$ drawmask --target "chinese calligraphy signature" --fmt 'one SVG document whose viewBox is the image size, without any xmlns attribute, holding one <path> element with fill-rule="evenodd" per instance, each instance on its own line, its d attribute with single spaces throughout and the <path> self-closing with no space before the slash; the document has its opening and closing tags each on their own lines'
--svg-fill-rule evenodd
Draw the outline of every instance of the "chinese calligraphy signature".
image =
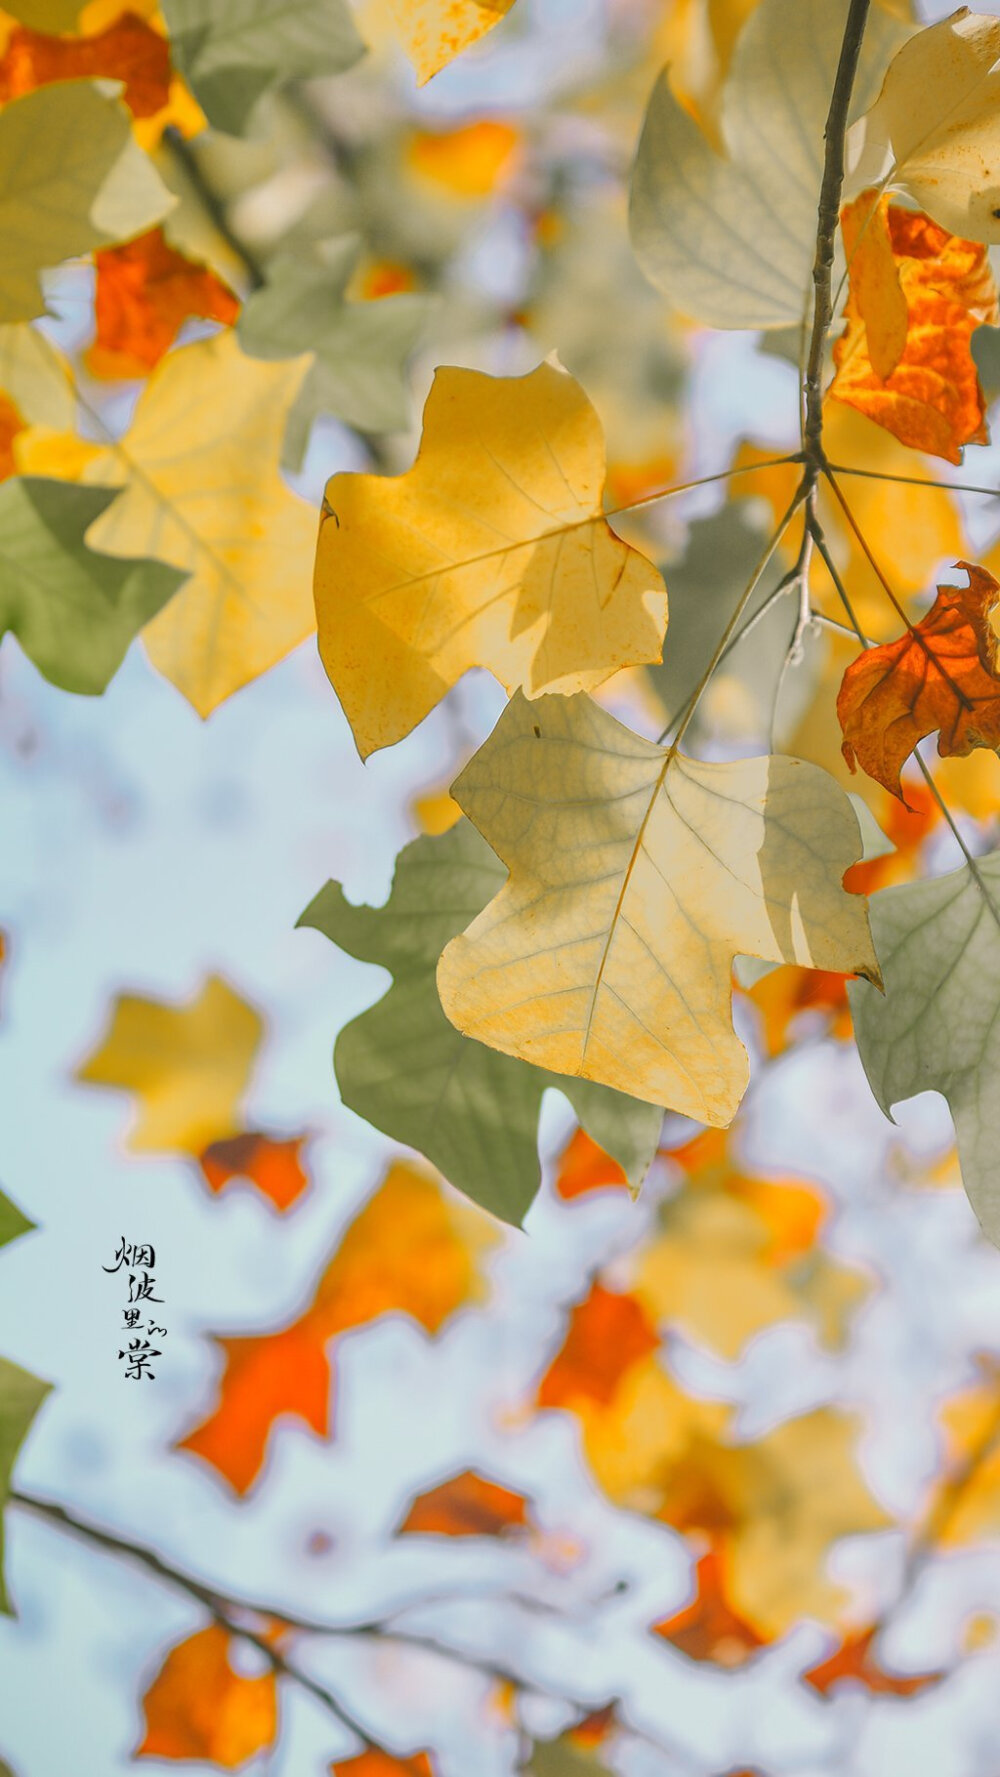
<svg viewBox="0 0 1000 1777">
<path fill-rule="evenodd" d="M 127 1304 L 122 1311 L 124 1328 L 137 1333 L 118 1353 L 119 1360 L 127 1360 L 124 1372 L 125 1378 L 141 1381 L 144 1376 L 151 1380 L 156 1379 L 151 1361 L 162 1356 L 162 1348 L 154 1347 L 153 1338 L 167 1336 L 167 1328 L 157 1324 L 152 1316 L 143 1326 L 144 1303 L 162 1304 L 163 1298 L 154 1293 L 157 1280 L 153 1273 L 156 1261 L 153 1245 L 137 1242 L 129 1244 L 122 1235 L 113 1265 L 101 1266 L 104 1272 L 113 1274 L 123 1270 L 127 1281 Z"/>
</svg>

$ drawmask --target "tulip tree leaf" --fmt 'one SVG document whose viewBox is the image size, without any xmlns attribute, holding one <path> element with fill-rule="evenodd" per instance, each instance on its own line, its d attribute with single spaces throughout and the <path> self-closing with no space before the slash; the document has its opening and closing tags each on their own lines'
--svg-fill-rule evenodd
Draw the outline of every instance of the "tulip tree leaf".
<svg viewBox="0 0 1000 1777">
<path fill-rule="evenodd" d="M 348 236 L 305 254 L 281 254 L 269 270 L 268 284 L 249 298 L 240 316 L 238 331 L 243 350 L 251 357 L 274 360 L 311 352 L 316 357 L 290 414 L 285 440 L 284 463 L 293 470 L 301 465 L 311 426 L 318 414 L 327 412 L 360 429 L 373 432 L 401 429 L 409 422 L 410 408 L 403 370 L 435 299 L 406 293 L 368 301 L 345 301 L 344 292 L 361 250 L 360 237 Z"/>
<path fill-rule="evenodd" d="M 0 236 L 5 244 L 0 269 L 0 323 L 27 320 L 46 312 L 38 274 L 66 259 L 144 231 L 162 219 L 175 203 L 150 161 L 133 138 L 129 113 L 121 102 L 92 81 L 60 81 L 13 100 L 0 111 Z"/>
<path fill-rule="evenodd" d="M 394 984 L 377 1004 L 347 1025 L 336 1041 L 335 1068 L 344 1104 L 384 1133 L 419 1150 L 455 1185 L 503 1220 L 519 1225 L 538 1188 L 537 1124 L 542 1094 L 550 1086 L 564 1092 L 590 1135 L 619 1161 L 634 1187 L 639 1185 L 657 1147 L 662 1117 L 659 1110 L 592 1083 L 559 1076 L 500 1054 L 460 1034 L 446 1019 L 438 998 L 434 972 L 442 949 L 501 888 L 507 872 L 471 824 L 464 821 L 443 836 L 418 838 L 400 853 L 390 898 L 383 908 L 351 905 L 336 882 L 327 884 L 302 915 L 299 924 L 312 926 L 357 958 L 392 970 Z"/>
<path fill-rule="evenodd" d="M 0 487 L 0 635 L 10 630 L 43 676 L 63 689 L 92 696 L 103 692 L 137 632 L 163 607 L 185 578 L 184 573 L 158 560 L 120 558 L 97 553 L 85 546 L 84 533 L 115 499 L 114 492 L 40 478 L 10 479 Z"/>
<path fill-rule="evenodd" d="M 259 0 L 164 0 L 163 10 L 168 26 L 175 60 L 192 87 L 211 124 L 229 134 L 243 134 L 263 93 L 297 79 L 336 73 L 352 66 L 364 52 L 364 45 L 355 28 L 346 0 L 284 0 L 280 6 L 262 6 Z"/>
<path fill-rule="evenodd" d="M 875 1097 L 887 1116 L 895 1104 L 926 1090 L 937 1090 L 946 1097 L 954 1120 L 964 1186 L 988 1238 L 1000 1246 L 1000 1100 L 996 1088 L 1000 1059 L 1000 852 L 956 870 L 938 878 L 886 888 L 870 901 L 872 932 L 884 979 L 884 996 L 862 982 L 850 983 L 848 988 L 859 1053 Z"/>
<path fill-rule="evenodd" d="M 673 94 L 666 71 L 653 91 L 638 149 L 631 196 L 631 233 L 640 266 L 677 308 L 706 324 L 722 328 L 778 327 L 801 323 L 809 293 L 816 234 L 816 211 L 822 175 L 824 131 L 850 0 L 762 0 L 740 35 L 723 97 L 721 127 L 725 153 L 720 155 Z M 874 98 L 888 59 L 906 35 L 905 27 L 875 5 L 869 18 L 853 95 L 853 114 L 860 114 Z"/>
</svg>

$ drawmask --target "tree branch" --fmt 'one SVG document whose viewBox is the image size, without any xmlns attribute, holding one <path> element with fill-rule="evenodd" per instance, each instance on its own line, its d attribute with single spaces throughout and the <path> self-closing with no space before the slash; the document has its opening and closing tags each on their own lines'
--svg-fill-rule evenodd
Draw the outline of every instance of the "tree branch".
<svg viewBox="0 0 1000 1777">
<path fill-rule="evenodd" d="M 805 376 L 805 414 L 803 430 L 803 447 L 816 465 L 822 460 L 822 372 L 824 345 L 832 316 L 832 273 L 835 239 L 844 174 L 845 139 L 850 102 L 871 0 L 851 0 L 825 131 L 825 158 L 818 213 L 818 225 L 813 271 L 814 301 L 812 330 Z"/>
</svg>

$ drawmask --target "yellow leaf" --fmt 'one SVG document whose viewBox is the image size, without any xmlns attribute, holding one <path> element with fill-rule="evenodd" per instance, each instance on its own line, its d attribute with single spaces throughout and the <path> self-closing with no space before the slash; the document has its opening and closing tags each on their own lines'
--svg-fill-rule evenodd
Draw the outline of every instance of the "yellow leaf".
<svg viewBox="0 0 1000 1777">
<path fill-rule="evenodd" d="M 461 817 L 462 811 L 445 787 L 430 790 L 415 798 L 412 804 L 412 811 L 423 832 L 433 836 L 449 831 Z"/>
<path fill-rule="evenodd" d="M 77 1070 L 76 1078 L 83 1082 L 126 1090 L 136 1094 L 137 1112 L 127 1144 L 134 1152 L 182 1152 L 199 1156 L 211 1143 L 241 1130 L 240 1109 L 264 1029 L 260 1016 L 222 978 L 212 975 L 192 1002 L 181 1008 L 125 994 L 116 1000 L 108 1029 L 98 1048 Z"/>
<path fill-rule="evenodd" d="M 502 19 L 510 9 L 514 0 L 390 0 L 391 10 L 401 42 L 416 71 L 418 84 L 422 85 L 457 55 L 479 39 Z"/>
<path fill-rule="evenodd" d="M 599 419 L 579 384 L 549 362 L 522 378 L 497 378 L 453 367 L 438 372 L 426 405 L 421 449 L 411 470 L 399 478 L 338 474 L 328 485 L 316 564 L 315 592 L 321 656 L 364 756 L 407 735 L 470 667 L 487 666 L 510 691 L 521 686 L 528 696 L 593 688 L 621 666 L 659 659 L 666 620 L 666 592 L 657 569 L 611 531 L 601 511 L 604 451 Z"/>
<path fill-rule="evenodd" d="M 191 578 L 142 634 L 152 660 L 204 717 L 243 684 L 257 677 L 303 640 L 314 628 L 309 574 L 317 521 L 309 506 L 284 485 L 277 468 L 285 422 L 308 364 L 306 359 L 267 364 L 244 356 L 232 331 L 169 353 L 153 373 L 139 401 L 130 432 L 86 467 L 85 481 L 126 488 L 90 530 L 87 541 L 95 549 L 118 556 L 150 555 L 189 571 Z"/>
<path fill-rule="evenodd" d="M 946 1440 L 946 1463 L 938 1486 L 939 1506 L 946 1507 L 936 1540 L 946 1548 L 961 1547 L 1000 1535 L 1000 1379 L 995 1360 L 982 1359 L 983 1379 L 946 1402 L 941 1414 Z"/>
<path fill-rule="evenodd" d="M 1000 19 L 963 8 L 910 38 L 890 63 L 878 101 L 850 133 L 850 162 L 857 167 L 857 182 L 880 185 L 885 177 L 906 188 L 922 208 L 951 233 L 982 242 L 1000 242 L 1000 207 L 997 196 L 1000 174 Z"/>
<path fill-rule="evenodd" d="M 704 1442 L 712 1446 L 731 1416 L 731 1408 L 715 1402 L 701 1401 L 683 1392 L 653 1356 L 629 1369 L 609 1402 L 582 1396 L 573 1401 L 572 1410 L 581 1427 L 584 1455 L 599 1485 L 614 1502 L 630 1510 L 654 1513 L 661 1507 L 666 1479 L 674 1469 L 683 1467 L 691 1450 Z"/>
<path fill-rule="evenodd" d="M 804 1615 L 837 1623 L 845 1601 L 844 1591 L 829 1580 L 824 1569 L 830 1547 L 839 1537 L 883 1529 L 893 1521 L 869 1492 L 856 1463 L 857 1420 L 833 1409 L 821 1409 L 782 1423 L 752 1444 L 700 1439 L 689 1448 L 682 1461 L 660 1466 L 661 1501 L 657 1514 L 679 1529 L 711 1534 L 725 1562 L 730 1600 L 735 1609 L 769 1639 L 783 1634 Z"/>
<path fill-rule="evenodd" d="M 466 931 L 446 947 L 437 972 L 446 1015 L 467 1035 L 559 1073 L 590 1078 L 714 1125 L 731 1122 L 749 1077 L 748 1058 L 731 1025 L 731 968 L 736 953 L 879 978 L 863 899 L 844 892 L 841 878 L 863 849 L 855 815 L 844 793 L 824 774 L 796 759 L 776 757 L 702 764 L 633 735 L 586 697 L 529 702 L 516 696 L 491 736 L 453 786 L 453 794 L 510 870 L 509 881 Z"/>
</svg>

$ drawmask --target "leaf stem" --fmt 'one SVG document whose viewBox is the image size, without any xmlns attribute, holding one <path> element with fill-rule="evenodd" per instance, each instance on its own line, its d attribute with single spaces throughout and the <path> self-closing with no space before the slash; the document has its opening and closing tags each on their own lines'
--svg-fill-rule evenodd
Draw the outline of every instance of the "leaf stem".
<svg viewBox="0 0 1000 1777">
<path fill-rule="evenodd" d="M 930 477 L 920 477 L 895 474 L 863 468 L 850 467 L 840 464 L 827 464 L 830 475 L 846 475 L 865 478 L 888 483 L 930 488 L 996 497 L 1000 496 L 1000 488 L 990 488 L 977 485 L 940 481 Z"/>
<path fill-rule="evenodd" d="M 835 239 L 844 174 L 845 139 L 850 102 L 871 0 L 851 0 L 825 130 L 825 157 L 819 204 L 816 246 L 813 270 L 814 301 L 812 330 L 805 376 L 805 416 L 803 428 L 803 449 L 816 465 L 822 462 L 822 367 L 826 337 L 832 316 L 832 275 Z"/>
</svg>

